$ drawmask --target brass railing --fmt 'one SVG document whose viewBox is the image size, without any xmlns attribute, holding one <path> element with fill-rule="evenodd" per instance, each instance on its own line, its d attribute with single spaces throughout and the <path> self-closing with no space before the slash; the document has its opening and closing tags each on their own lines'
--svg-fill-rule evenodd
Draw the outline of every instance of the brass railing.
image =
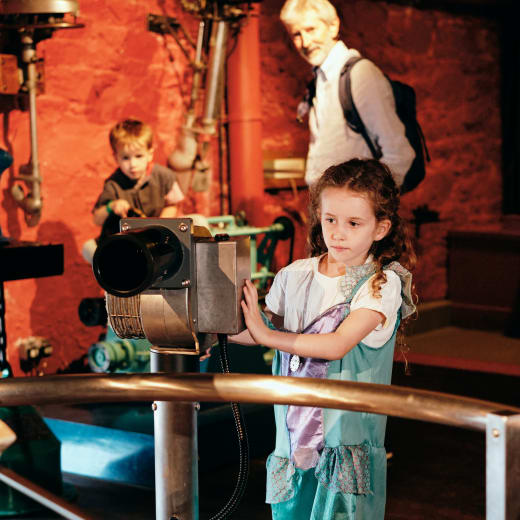
<svg viewBox="0 0 520 520">
<path fill-rule="evenodd" d="M 511 520 L 520 518 L 520 494 L 515 492 L 520 487 L 520 409 L 496 403 L 441 393 L 389 385 L 245 374 L 155 374 L 121 374 L 113 375 L 99 374 L 71 376 L 65 375 L 34 378 L 13 378 L 0 381 L 0 406 L 136 401 L 198 401 L 304 405 L 368 412 L 437 423 L 486 432 L 486 520 Z"/>
</svg>

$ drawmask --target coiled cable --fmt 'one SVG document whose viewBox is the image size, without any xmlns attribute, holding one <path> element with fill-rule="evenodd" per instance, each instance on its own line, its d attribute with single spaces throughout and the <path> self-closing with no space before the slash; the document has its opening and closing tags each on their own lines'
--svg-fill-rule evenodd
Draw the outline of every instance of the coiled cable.
<svg viewBox="0 0 520 520">
<path fill-rule="evenodd" d="M 215 515 L 210 518 L 210 520 L 222 520 L 230 517 L 232 513 L 236 510 L 244 494 L 246 488 L 249 471 L 249 449 L 247 433 L 240 406 L 238 403 L 230 403 L 237 432 L 239 447 L 239 469 L 236 486 L 231 496 L 225 506 Z M 218 334 L 220 360 L 223 373 L 229 373 L 230 371 L 228 354 L 227 349 L 227 335 L 223 334 Z"/>
</svg>

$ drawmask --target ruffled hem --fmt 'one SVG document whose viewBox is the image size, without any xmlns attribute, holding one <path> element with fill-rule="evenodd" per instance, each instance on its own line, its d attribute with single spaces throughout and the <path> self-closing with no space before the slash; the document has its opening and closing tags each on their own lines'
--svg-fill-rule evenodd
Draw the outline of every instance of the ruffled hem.
<svg viewBox="0 0 520 520">
<path fill-rule="evenodd" d="M 293 477 L 295 473 L 295 469 L 294 465 L 289 459 L 270 454 L 266 462 L 267 472 L 266 499 L 266 503 L 277 503 L 284 502 L 292 498 L 295 493 L 295 486 Z"/>
<path fill-rule="evenodd" d="M 333 448 L 325 447 L 316 466 L 315 474 L 320 483 L 332 493 L 366 494 L 371 493 L 369 448 L 367 443 L 355 446 L 341 446 Z"/>
<path fill-rule="evenodd" d="M 320 484 L 332 493 L 363 495 L 371 494 L 370 463 L 370 449 L 368 443 L 357 445 L 330 447 L 324 447 L 315 469 L 315 475 Z M 267 460 L 267 483 L 266 502 L 272 504 L 286 501 L 294 497 L 297 485 L 295 481 L 295 466 L 289 459 L 271 454 Z"/>
</svg>

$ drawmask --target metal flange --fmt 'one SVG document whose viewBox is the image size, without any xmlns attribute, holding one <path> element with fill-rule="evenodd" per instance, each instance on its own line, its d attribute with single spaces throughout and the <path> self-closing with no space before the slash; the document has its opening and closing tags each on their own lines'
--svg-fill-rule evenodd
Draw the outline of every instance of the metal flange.
<svg viewBox="0 0 520 520">
<path fill-rule="evenodd" d="M 41 13 L 50 14 L 59 14 L 72 13 L 77 15 L 79 10 L 78 0 L 0 0 L 0 14 L 37 14 Z"/>
</svg>

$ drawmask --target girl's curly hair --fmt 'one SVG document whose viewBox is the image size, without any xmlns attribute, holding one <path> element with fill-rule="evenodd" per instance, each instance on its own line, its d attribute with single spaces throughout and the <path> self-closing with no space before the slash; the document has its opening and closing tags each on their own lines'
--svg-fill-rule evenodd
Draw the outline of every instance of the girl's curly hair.
<svg viewBox="0 0 520 520">
<path fill-rule="evenodd" d="M 399 191 L 388 167 L 379 161 L 372 159 L 353 159 L 343 163 L 329 167 L 311 189 L 310 196 L 310 225 L 308 241 L 311 256 L 317 256 L 327 251 L 322 231 L 320 218 L 321 206 L 321 194 L 327 188 L 344 188 L 363 195 L 371 202 L 377 222 L 388 219 L 391 223 L 391 227 L 387 235 L 382 239 L 373 243 L 370 250 L 376 267 L 376 275 L 372 281 L 372 291 L 375 296 L 379 295 L 382 284 L 386 282 L 386 277 L 383 271 L 384 267 L 393 261 L 398 261 L 408 269 L 412 269 L 416 261 L 416 257 L 406 224 L 399 215 L 399 206 L 400 202 Z"/>
</svg>

